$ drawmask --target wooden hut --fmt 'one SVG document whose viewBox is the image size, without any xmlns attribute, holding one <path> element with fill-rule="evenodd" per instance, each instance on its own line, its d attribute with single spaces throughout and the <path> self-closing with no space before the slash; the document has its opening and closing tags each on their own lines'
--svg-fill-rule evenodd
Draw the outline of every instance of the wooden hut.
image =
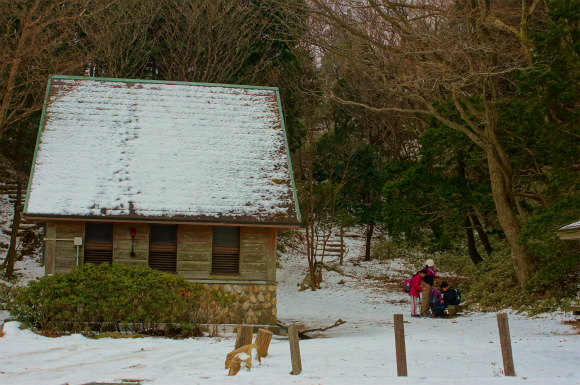
<svg viewBox="0 0 580 385">
<path fill-rule="evenodd" d="M 300 220 L 278 88 L 157 81 L 52 76 L 49 81 L 23 216 L 46 224 L 45 251 L 45 274 L 66 273 L 79 264 L 112 262 L 127 265 L 146 264 L 153 268 L 182 275 L 186 279 L 234 293 L 236 300 L 224 323 L 276 324 L 276 233 L 281 230 L 298 227 Z"/>
</svg>

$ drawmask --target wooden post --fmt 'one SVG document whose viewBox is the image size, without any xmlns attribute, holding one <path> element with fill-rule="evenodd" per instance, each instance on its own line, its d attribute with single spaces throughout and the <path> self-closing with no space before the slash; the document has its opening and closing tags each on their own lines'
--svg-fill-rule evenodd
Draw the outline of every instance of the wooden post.
<svg viewBox="0 0 580 385">
<path fill-rule="evenodd" d="M 511 339 L 509 329 L 508 317 L 506 313 L 498 313 L 497 317 L 502 353 L 504 368 L 504 372 L 505 376 L 516 376 L 514 365 L 512 352 Z"/>
<path fill-rule="evenodd" d="M 394 314 L 394 322 L 395 340 L 396 350 L 397 372 L 397 376 L 407 376 L 407 368 L 406 355 L 405 340 L 404 331 L 403 314 Z"/>
<path fill-rule="evenodd" d="M 302 370 L 300 353 L 298 332 L 295 325 L 290 325 L 288 329 L 289 340 L 290 344 L 290 350 L 292 365 L 292 370 L 291 375 L 299 375 Z"/>
<path fill-rule="evenodd" d="M 236 342 L 235 346 L 235 350 L 243 346 L 250 344 L 252 344 L 253 332 L 253 326 L 247 325 L 238 325 Z"/>
<path fill-rule="evenodd" d="M 273 334 L 272 332 L 265 329 L 259 329 L 257 334 L 255 343 L 258 347 L 257 348 L 258 355 L 261 357 L 266 357 L 268 354 L 268 350 Z"/>
<path fill-rule="evenodd" d="M 344 227 L 341 221 L 340 230 L 340 258 L 339 263 L 342 267 L 343 264 L 344 258 Z"/>
</svg>

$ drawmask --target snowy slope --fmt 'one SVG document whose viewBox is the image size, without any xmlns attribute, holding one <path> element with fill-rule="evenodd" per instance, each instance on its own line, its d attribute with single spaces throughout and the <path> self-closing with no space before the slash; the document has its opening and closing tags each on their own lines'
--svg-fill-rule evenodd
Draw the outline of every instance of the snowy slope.
<svg viewBox="0 0 580 385">
<path fill-rule="evenodd" d="M 27 330 L 19 330 L 16 322 L 10 322 L 4 326 L 5 337 L 0 338 L 0 384 L 77 384 L 134 379 L 146 380 L 144 384 L 297 384 L 305 385 L 398 384 L 472 385 L 487 384 L 579 384 L 578 371 L 580 335 L 561 321 L 573 318 L 569 315 L 558 313 L 531 318 L 509 314 L 510 326 L 517 378 L 506 378 L 501 375 L 502 362 L 496 318 L 494 313 L 468 313 L 455 319 L 410 319 L 406 295 L 400 291 L 390 292 L 380 285 L 362 285 L 360 275 L 343 276 L 333 272 L 326 272 L 323 290 L 298 292 L 297 283 L 302 279 L 306 263 L 297 253 L 288 253 L 281 257 L 281 266 L 279 270 L 278 315 L 283 324 L 295 323 L 309 327 L 329 326 L 340 317 L 348 323 L 321 334 L 319 338 L 300 342 L 303 372 L 300 376 L 289 376 L 291 368 L 289 345 L 286 338 L 276 336 L 262 365 L 231 378 L 223 368 L 226 354 L 234 348 L 234 336 L 228 335 L 224 338 L 202 338 L 177 341 L 158 338 L 91 340 L 78 335 L 56 338 L 41 337 Z M 395 313 L 404 313 L 409 378 L 397 378 L 392 320 Z M 356 239 L 351 244 L 351 257 L 359 253 Z M 374 264 L 371 270 L 389 270 L 389 265 Z M 357 269 L 351 266 L 347 268 L 351 272 Z"/>
<path fill-rule="evenodd" d="M 5 233 L 5 230 L 9 230 L 12 223 L 13 212 L 13 208 L 9 201 L 8 196 L 0 194 L 0 256 L 5 256 L 5 254 L 8 250 L 8 248 L 10 241 L 10 236 Z"/>
<path fill-rule="evenodd" d="M 7 254 L 10 241 L 10 236 L 5 233 L 5 231 L 11 228 L 13 216 L 13 205 L 9 203 L 9 198 L 5 195 L 0 194 L 0 259 L 3 262 Z M 6 283 L 12 285 L 26 285 L 29 280 L 39 278 L 44 275 L 44 268 L 37 261 L 40 257 L 35 255 L 29 258 L 25 258 L 21 261 L 15 261 L 15 273 L 21 278 L 16 282 L 12 282 Z M 6 318 L 8 317 L 8 312 L 0 310 L 0 324 Z"/>
</svg>

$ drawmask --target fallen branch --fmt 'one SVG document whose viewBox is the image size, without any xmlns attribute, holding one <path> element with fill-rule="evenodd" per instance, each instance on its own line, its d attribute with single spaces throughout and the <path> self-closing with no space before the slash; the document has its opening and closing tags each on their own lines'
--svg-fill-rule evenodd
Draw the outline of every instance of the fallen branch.
<svg viewBox="0 0 580 385">
<path fill-rule="evenodd" d="M 347 322 L 345 321 L 344 321 L 340 318 L 332 325 L 324 328 L 320 328 L 306 329 L 299 332 L 298 335 L 300 339 L 311 339 L 313 338 L 305 334 L 310 332 L 317 331 L 323 332 L 327 330 L 341 325 Z M 280 323 L 277 323 L 277 327 L 278 326 L 283 330 L 287 332 L 289 327 Z"/>
</svg>

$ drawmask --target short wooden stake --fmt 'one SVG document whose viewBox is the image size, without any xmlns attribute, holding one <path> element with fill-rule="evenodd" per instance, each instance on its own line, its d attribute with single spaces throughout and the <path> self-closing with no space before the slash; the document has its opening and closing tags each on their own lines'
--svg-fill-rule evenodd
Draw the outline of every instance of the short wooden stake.
<svg viewBox="0 0 580 385">
<path fill-rule="evenodd" d="M 289 340 L 290 344 L 290 350 L 292 366 L 292 370 L 291 375 L 299 375 L 302 371 L 300 352 L 299 343 L 298 331 L 295 325 L 290 325 L 288 329 Z"/>
<path fill-rule="evenodd" d="M 236 342 L 235 346 L 235 350 L 243 346 L 250 344 L 252 344 L 253 332 L 253 326 L 247 325 L 238 325 Z"/>
<path fill-rule="evenodd" d="M 396 350 L 397 372 L 397 376 L 407 376 L 407 368 L 406 355 L 405 340 L 404 331 L 403 314 L 394 314 L 394 322 L 395 340 Z"/>
<path fill-rule="evenodd" d="M 262 357 L 266 357 L 268 354 L 268 350 L 273 334 L 272 332 L 265 329 L 259 329 L 256 337 L 255 344 L 258 346 L 257 351 L 259 356 Z"/>
<path fill-rule="evenodd" d="M 516 376 L 514 365 L 512 352 L 511 339 L 509 329 L 508 317 L 506 313 L 498 313 L 497 317 L 502 353 L 504 369 L 505 376 Z"/>
</svg>

